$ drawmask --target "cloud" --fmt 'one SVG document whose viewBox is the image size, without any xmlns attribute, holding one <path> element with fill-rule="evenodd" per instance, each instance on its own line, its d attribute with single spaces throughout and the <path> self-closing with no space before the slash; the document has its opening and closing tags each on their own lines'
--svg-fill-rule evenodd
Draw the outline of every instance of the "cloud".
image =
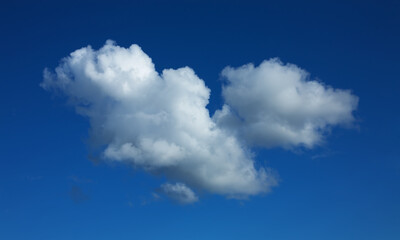
<svg viewBox="0 0 400 240">
<path fill-rule="evenodd" d="M 161 191 L 170 198 L 175 201 L 182 204 L 186 204 L 193 203 L 199 200 L 198 199 L 198 198 L 194 192 L 184 184 L 183 183 L 169 184 L 171 183 L 166 183 L 162 185 L 161 186 Z"/>
<path fill-rule="evenodd" d="M 223 88 L 223 95 L 225 102 L 223 108 L 215 113 L 214 119 L 218 126 L 235 132 L 239 138 L 244 139 L 249 144 L 254 146 L 291 148 L 299 146 L 310 148 L 321 143 L 331 126 L 340 124 L 349 125 L 354 121 L 353 112 L 357 107 L 359 99 L 347 90 L 334 89 L 319 82 L 308 80 L 309 73 L 291 64 L 284 65 L 277 58 L 262 62 L 257 68 L 252 63 L 237 68 L 227 67 L 222 71 L 222 75 L 226 80 L 226 84 Z"/>
<path fill-rule="evenodd" d="M 160 74 L 156 72 L 151 59 L 136 45 L 126 48 L 117 46 L 109 40 L 105 45 L 97 51 L 88 46 L 75 51 L 63 60 L 53 73 L 45 69 L 44 80 L 40 85 L 46 90 L 64 93 L 68 98 L 69 103 L 75 106 L 78 113 L 89 118 L 91 126 L 90 136 L 92 145 L 103 148 L 101 158 L 105 161 L 116 161 L 134 165 L 152 173 L 162 174 L 172 181 L 182 182 L 192 188 L 233 197 L 243 197 L 268 192 L 277 182 L 273 175 L 263 168 L 256 168 L 252 153 L 247 147 L 240 143 L 232 133 L 219 128 L 211 118 L 206 107 L 210 93 L 203 80 L 198 77 L 191 68 L 166 69 Z"/>
<path fill-rule="evenodd" d="M 191 68 L 165 69 L 160 73 L 157 72 L 150 57 L 146 55 L 138 45 L 133 45 L 128 48 L 119 47 L 109 40 L 100 50 L 93 50 L 90 46 L 78 49 L 62 60 L 59 66 L 53 72 L 46 69 L 41 87 L 49 91 L 63 93 L 79 114 L 88 117 L 91 126 L 90 141 L 92 147 L 101 150 L 100 159 L 104 161 L 121 162 L 141 168 L 152 174 L 161 174 L 171 181 L 179 183 L 172 185 L 168 183 L 161 186 L 165 194 L 182 202 L 198 200 L 193 190 L 202 190 L 235 198 L 240 198 L 269 192 L 273 186 L 277 186 L 277 177 L 267 168 L 257 167 L 250 146 L 256 145 L 268 147 L 275 146 L 285 147 L 302 145 L 310 147 L 321 142 L 325 130 L 330 126 L 349 123 L 353 120 L 352 111 L 357 107 L 357 98 L 346 91 L 332 89 L 314 81 L 307 81 L 305 72 L 293 65 L 284 65 L 276 60 L 265 61 L 260 66 L 246 65 L 238 69 L 226 68 L 222 73 L 229 83 L 224 86 L 223 95 L 227 104 L 212 117 L 207 109 L 210 93 L 203 80 L 199 78 Z"/>
</svg>

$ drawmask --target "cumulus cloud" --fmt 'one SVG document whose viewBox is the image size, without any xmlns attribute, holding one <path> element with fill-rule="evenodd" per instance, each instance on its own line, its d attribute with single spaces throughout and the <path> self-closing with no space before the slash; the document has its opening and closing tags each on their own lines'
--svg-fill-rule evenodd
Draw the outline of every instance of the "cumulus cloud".
<svg viewBox="0 0 400 240">
<path fill-rule="evenodd" d="M 232 133 L 219 128 L 211 118 L 206 107 L 210 93 L 203 80 L 198 77 L 191 68 L 165 69 L 160 75 L 156 72 L 151 59 L 136 45 L 126 48 L 117 46 L 109 40 L 102 48 L 96 51 L 89 46 L 75 51 L 63 60 L 53 73 L 45 69 L 44 80 L 41 85 L 44 89 L 63 92 L 79 113 L 89 118 L 91 126 L 91 144 L 104 147 L 101 156 L 102 160 L 123 162 L 142 168 L 151 173 L 160 173 L 173 181 L 182 182 L 193 188 L 233 197 L 243 197 L 268 192 L 272 186 L 276 185 L 276 180 L 270 172 L 262 167 L 256 168 L 252 154 L 246 146 L 242 145 Z"/>
<path fill-rule="evenodd" d="M 226 104 L 211 117 L 207 108 L 210 92 L 203 80 L 199 78 L 191 68 L 165 69 L 160 73 L 157 72 L 150 57 L 146 55 L 138 45 L 133 45 L 128 48 L 119 47 L 109 40 L 101 49 L 95 50 L 88 46 L 75 51 L 61 61 L 60 65 L 53 71 L 45 70 L 44 79 L 41 85 L 46 90 L 63 93 L 80 114 L 88 118 L 91 126 L 90 143 L 101 150 L 100 158 L 104 161 L 123 162 L 143 169 L 150 173 L 161 174 L 178 184 L 164 184 L 161 188 L 166 195 L 182 203 L 198 201 L 193 189 L 224 195 L 228 197 L 241 198 L 267 192 L 278 183 L 271 171 L 263 167 L 256 167 L 254 155 L 248 146 L 258 145 L 267 147 L 278 146 L 288 147 L 302 145 L 311 147 L 320 142 L 326 129 L 330 126 L 349 123 L 353 120 L 352 111 L 357 107 L 357 98 L 346 91 L 333 89 L 314 81 L 308 81 L 306 72 L 293 65 L 284 65 L 276 60 L 265 61 L 260 66 L 246 65 L 237 69 L 227 67 L 222 74 L 227 80 L 223 93 Z"/>
<path fill-rule="evenodd" d="M 244 139 L 248 144 L 265 147 L 277 147 L 291 148 L 297 146 L 303 146 L 309 148 L 321 143 L 327 130 L 332 126 L 340 124 L 350 124 L 354 121 L 353 112 L 357 107 L 358 99 L 347 90 L 334 89 L 319 82 L 308 80 L 309 73 L 291 64 L 284 65 L 277 58 L 262 62 L 257 68 L 252 63 L 237 68 L 227 67 L 221 72 L 227 83 L 223 88 L 223 95 L 225 102 L 223 108 L 215 113 L 214 119 L 218 126 L 235 132 L 239 137 Z"/>
<path fill-rule="evenodd" d="M 162 185 L 161 186 L 161 191 L 170 198 L 175 201 L 182 204 L 189 204 L 198 201 L 198 198 L 194 192 L 184 184 L 182 183 L 170 184 L 172 183 L 166 183 Z"/>
</svg>

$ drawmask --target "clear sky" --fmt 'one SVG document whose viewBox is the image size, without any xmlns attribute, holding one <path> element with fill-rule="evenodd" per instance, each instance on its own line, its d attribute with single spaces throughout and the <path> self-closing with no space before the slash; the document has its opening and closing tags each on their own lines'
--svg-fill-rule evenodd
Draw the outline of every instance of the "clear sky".
<svg viewBox="0 0 400 240">
<path fill-rule="evenodd" d="M 0 70 L 1 74 L 0 161 L 0 239 L 122 239 L 263 239 L 280 240 L 298 239 L 315 240 L 328 239 L 400 240 L 400 114 L 399 107 L 400 1 L 123 1 L 110 1 L 1 1 L 0 6 Z"/>
</svg>

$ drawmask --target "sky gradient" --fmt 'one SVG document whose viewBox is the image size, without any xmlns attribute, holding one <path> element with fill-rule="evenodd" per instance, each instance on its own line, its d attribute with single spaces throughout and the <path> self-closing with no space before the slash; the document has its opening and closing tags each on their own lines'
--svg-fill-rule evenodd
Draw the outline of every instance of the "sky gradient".
<svg viewBox="0 0 400 240">
<path fill-rule="evenodd" d="M 1 135 L 0 202 L 0 239 L 291 239 L 400 239 L 400 174 L 399 81 L 400 3 L 396 1 L 340 1 L 322 3 L 318 1 L 291 2 L 223 1 L 214 2 L 200 1 L 84 1 L 53 2 L 49 1 L 1 3 L 0 12 L 1 49 L 0 68 L 2 74 L 0 131 Z M 156 72 L 189 66 L 210 91 L 207 108 L 211 117 L 226 104 L 244 114 L 242 108 L 234 100 L 240 98 L 235 92 L 221 89 L 230 80 L 243 87 L 245 82 L 236 77 L 241 66 L 252 62 L 256 68 L 265 60 L 279 58 L 283 65 L 290 63 L 309 73 L 307 81 L 314 80 L 336 89 L 348 89 L 358 100 L 350 125 L 336 124 L 326 129 L 324 140 L 308 146 L 261 140 L 246 135 L 254 122 L 245 114 L 246 125 L 229 125 L 221 121 L 218 127 L 232 133 L 244 149 L 251 149 L 253 155 L 248 158 L 255 162 L 255 169 L 271 168 L 279 182 L 268 191 L 255 190 L 245 198 L 235 195 L 243 192 L 242 187 L 227 191 L 232 185 L 216 188 L 214 182 L 196 181 L 187 176 L 179 178 L 195 189 L 189 205 L 174 201 L 175 195 L 168 195 L 171 189 L 187 189 L 178 185 L 167 185 L 177 174 L 163 171 L 150 174 L 139 164 L 134 168 L 123 162 L 105 161 L 97 157 L 101 153 L 91 148 L 93 137 L 90 133 L 91 125 L 88 117 L 77 114 L 73 104 L 67 104 L 68 94 L 45 90 L 39 85 L 44 82 L 43 72 L 46 67 L 51 72 L 64 62 L 60 60 L 78 49 L 90 46 L 97 52 L 110 39 L 125 50 L 135 43 L 150 57 Z M 215 142 L 210 148 L 223 149 Z"/>
</svg>

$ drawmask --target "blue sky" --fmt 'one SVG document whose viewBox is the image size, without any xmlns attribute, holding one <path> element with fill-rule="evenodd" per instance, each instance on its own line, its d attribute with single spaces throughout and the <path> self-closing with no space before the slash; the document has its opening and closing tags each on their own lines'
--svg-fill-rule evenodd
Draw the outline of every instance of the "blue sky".
<svg viewBox="0 0 400 240">
<path fill-rule="evenodd" d="M 86 1 L 82 1 L 1 2 L 0 13 L 1 48 L 0 69 L 2 74 L 0 131 L 1 135 L 0 200 L 0 239 L 7 239 L 308 239 L 400 239 L 400 212 L 399 91 L 400 2 L 396 1 L 337 1 L 333 2 L 309 1 L 258 2 L 254 1 Z M 191 174 L 178 178 L 175 170 L 165 171 L 154 163 L 159 172 L 150 175 L 138 161 L 132 169 L 123 158 L 121 162 L 98 158 L 100 150 L 90 148 L 95 138 L 88 132 L 96 126 L 88 122 L 89 118 L 75 113 L 74 104 L 66 104 L 76 92 L 46 91 L 39 85 L 43 82 L 43 69 L 53 70 L 62 63 L 61 59 L 78 49 L 91 45 L 94 51 L 102 48 L 108 39 L 115 40 L 115 46 L 127 48 L 136 43 L 151 59 L 156 72 L 189 66 L 211 91 L 207 108 L 212 115 L 225 104 L 240 113 L 242 108 L 233 102 L 238 95 L 223 95 L 221 85 L 228 86 L 229 78 L 220 72 L 227 66 L 232 66 L 232 80 L 238 75 L 235 69 L 248 63 L 258 66 L 265 60 L 278 57 L 283 64 L 292 63 L 310 74 L 308 80 L 317 80 L 336 89 L 349 89 L 359 102 L 352 114 L 355 120 L 336 120 L 326 131 L 324 141 L 309 148 L 290 142 L 283 146 L 281 142 L 271 141 L 278 146 L 271 147 L 268 141 L 257 140 L 242 133 L 250 132 L 251 122 L 242 126 L 217 125 L 240 143 L 236 149 L 251 149 L 253 156 L 237 162 L 244 163 L 255 162 L 255 168 L 270 167 L 279 177 L 279 184 L 271 187 L 271 182 L 238 180 L 245 188 L 230 183 L 217 188 L 214 182 L 191 178 L 197 168 L 183 168 Z M 167 197 L 166 184 L 177 179 L 192 188 L 198 200 L 190 204 L 180 204 Z M 335 95 L 329 104 L 339 104 L 344 99 Z M 205 146 L 224 150 L 217 141 Z M 141 134 L 157 134 L 159 130 L 147 131 L 145 127 Z M 213 173 L 214 168 L 204 164 L 207 173 Z M 266 188 L 248 188 L 259 184 Z M 113 113 L 100 111 L 108 117 Z M 304 122 L 313 118 L 307 115 Z M 254 110 L 264 110 L 255 105 Z M 262 192 L 269 187 L 271 192 Z"/>
</svg>

